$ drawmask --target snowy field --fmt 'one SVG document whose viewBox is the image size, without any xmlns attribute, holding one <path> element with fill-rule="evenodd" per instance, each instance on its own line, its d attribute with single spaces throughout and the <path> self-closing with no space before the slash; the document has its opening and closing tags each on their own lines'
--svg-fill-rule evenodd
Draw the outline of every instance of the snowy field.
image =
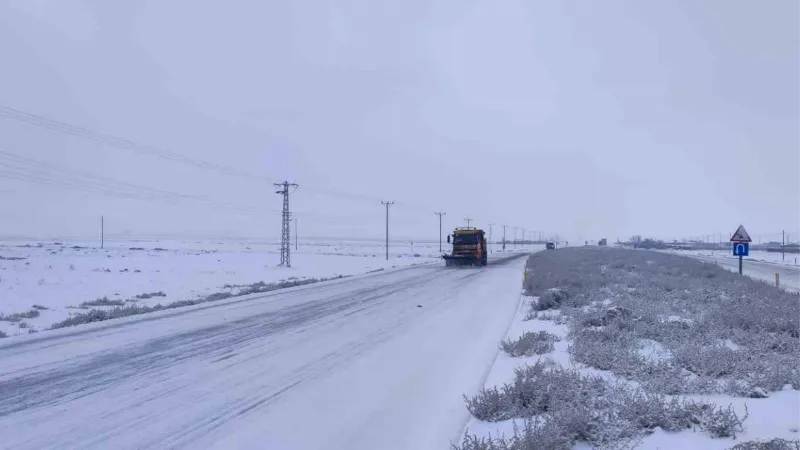
<svg viewBox="0 0 800 450">
<path fill-rule="evenodd" d="M 101 251 L 97 241 L 0 241 L 0 317 L 0 333 L 11 335 L 40 331 L 75 314 L 84 313 L 93 309 L 108 309 L 121 306 L 167 304 L 172 302 L 202 298 L 215 293 L 234 293 L 249 285 L 260 282 L 269 283 L 284 280 L 346 276 L 391 268 L 439 261 L 438 244 L 391 243 L 388 262 L 382 242 L 350 241 L 301 242 L 297 251 L 292 247 L 291 268 L 278 267 L 280 256 L 276 243 L 250 241 L 108 240 Z"/>
<path fill-rule="evenodd" d="M 460 450 L 558 450 L 604 448 L 669 449 L 673 448 L 790 450 L 800 446 L 800 326 L 798 296 L 736 275 L 716 266 L 656 252 L 588 249 L 570 249 L 536 254 L 529 259 L 526 290 L 536 297 L 523 296 L 500 352 L 481 391 L 466 393 L 471 414 Z"/>
</svg>

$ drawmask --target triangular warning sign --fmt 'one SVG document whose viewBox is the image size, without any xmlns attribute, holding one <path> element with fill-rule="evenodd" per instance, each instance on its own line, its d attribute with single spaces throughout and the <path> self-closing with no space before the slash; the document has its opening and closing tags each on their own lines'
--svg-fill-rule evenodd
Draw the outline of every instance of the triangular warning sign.
<svg viewBox="0 0 800 450">
<path fill-rule="evenodd" d="M 744 225 L 740 225 L 737 229 L 729 241 L 734 242 L 750 242 L 752 241 L 749 235 L 743 226 Z"/>
</svg>

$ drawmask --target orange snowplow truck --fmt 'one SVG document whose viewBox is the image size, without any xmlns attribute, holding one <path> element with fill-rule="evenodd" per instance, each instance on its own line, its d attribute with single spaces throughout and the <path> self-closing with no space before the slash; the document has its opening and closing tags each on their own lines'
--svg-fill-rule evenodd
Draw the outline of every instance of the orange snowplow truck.
<svg viewBox="0 0 800 450">
<path fill-rule="evenodd" d="M 452 244 L 452 253 L 448 255 L 443 255 L 447 266 L 463 266 L 468 265 L 485 266 L 487 263 L 487 248 L 484 230 L 472 228 L 456 228 L 452 235 L 448 235 L 447 242 Z"/>
</svg>

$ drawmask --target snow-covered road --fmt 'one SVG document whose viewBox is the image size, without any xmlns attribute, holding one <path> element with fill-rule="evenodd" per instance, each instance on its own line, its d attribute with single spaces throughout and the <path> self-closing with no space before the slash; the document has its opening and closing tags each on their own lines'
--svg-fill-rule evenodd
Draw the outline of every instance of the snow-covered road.
<svg viewBox="0 0 800 450">
<path fill-rule="evenodd" d="M 763 261 L 758 261 L 746 258 L 743 260 L 743 274 L 770 283 L 774 283 L 775 277 L 775 273 L 779 273 L 779 280 L 782 287 L 791 291 L 800 291 L 800 268 L 793 266 L 786 265 Z M 691 255 L 691 257 L 705 261 L 719 264 L 729 270 L 738 272 L 738 259 L 730 258 L 724 255 Z"/>
<path fill-rule="evenodd" d="M 148 448 L 381 449 L 445 449 L 458 438 L 468 418 L 462 395 L 481 387 L 518 305 L 524 259 L 518 256 L 480 269 L 446 269 L 440 266 L 424 266 L 301 287 L 283 291 L 35 335 L 8 338 L 0 342 L 0 449 L 101 448 L 128 449 Z"/>
</svg>

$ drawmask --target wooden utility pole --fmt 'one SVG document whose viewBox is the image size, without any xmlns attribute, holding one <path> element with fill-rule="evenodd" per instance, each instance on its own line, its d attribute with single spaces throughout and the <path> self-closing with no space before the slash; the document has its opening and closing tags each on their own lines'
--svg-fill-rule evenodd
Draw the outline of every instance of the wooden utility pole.
<svg viewBox="0 0 800 450">
<path fill-rule="evenodd" d="M 442 253 L 442 216 L 447 214 L 445 213 L 447 212 L 436 212 L 435 214 L 439 216 L 439 252 Z"/>
<path fill-rule="evenodd" d="M 104 247 L 104 217 L 105 216 L 101 215 L 101 249 L 105 248 Z"/>
<path fill-rule="evenodd" d="M 490 223 L 489 225 L 490 229 L 489 236 L 489 248 L 491 254 L 492 252 L 492 231 L 494 223 Z"/>
</svg>

